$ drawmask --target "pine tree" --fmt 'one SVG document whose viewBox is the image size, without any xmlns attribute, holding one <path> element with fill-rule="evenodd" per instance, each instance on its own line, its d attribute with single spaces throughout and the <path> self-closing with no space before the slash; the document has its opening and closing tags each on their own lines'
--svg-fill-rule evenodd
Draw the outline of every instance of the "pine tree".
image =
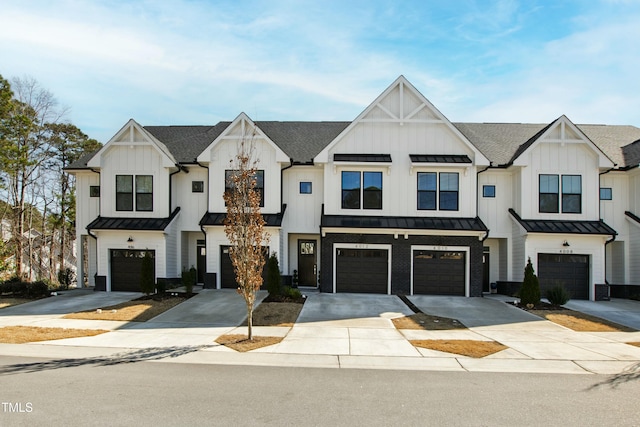
<svg viewBox="0 0 640 427">
<path fill-rule="evenodd" d="M 524 280 L 520 292 L 521 305 L 522 304 L 526 306 L 530 304 L 537 305 L 540 301 L 540 290 L 539 281 L 537 277 L 534 273 L 534 269 L 530 257 L 524 271 Z"/>
</svg>

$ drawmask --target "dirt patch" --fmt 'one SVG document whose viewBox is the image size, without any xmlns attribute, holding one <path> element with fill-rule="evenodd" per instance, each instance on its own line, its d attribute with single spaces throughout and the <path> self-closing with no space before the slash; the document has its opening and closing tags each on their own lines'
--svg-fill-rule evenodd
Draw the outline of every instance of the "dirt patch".
<svg viewBox="0 0 640 427">
<path fill-rule="evenodd" d="M 302 304 L 293 302 L 262 302 L 259 306 L 254 309 L 253 316 L 253 326 L 275 326 L 292 327 L 296 321 L 303 306 Z M 246 320 L 242 325 L 246 326 L 247 324 Z"/>
<path fill-rule="evenodd" d="M 628 342 L 627 344 L 634 346 L 640 347 L 640 342 Z"/>
<path fill-rule="evenodd" d="M 475 358 L 481 358 L 509 348 L 495 341 L 456 340 L 411 340 L 410 342 L 413 346 L 434 350 L 462 355 Z"/>
<path fill-rule="evenodd" d="M 104 330 L 82 329 L 51 328 L 24 326 L 10 326 L 0 328 L 0 342 L 4 343 L 19 344 L 33 342 L 45 341 L 72 338 L 93 336 L 105 333 L 110 331 Z"/>
<path fill-rule="evenodd" d="M 254 336 L 252 340 L 248 340 L 248 336 L 240 334 L 231 334 L 227 335 L 222 335 L 214 341 L 239 352 L 245 352 L 265 347 L 276 344 L 282 341 L 284 337 Z"/>
<path fill-rule="evenodd" d="M 397 318 L 393 318 L 392 321 L 396 329 L 430 330 L 467 329 L 459 320 L 448 318 L 430 315 L 420 312 L 409 316 L 405 316 Z"/>
<path fill-rule="evenodd" d="M 72 319 L 95 320 L 127 321 L 134 322 L 144 322 L 153 318 L 183 302 L 192 295 L 187 294 L 181 294 L 177 295 L 146 296 L 130 301 L 98 309 L 68 314 L 63 318 Z"/>
<path fill-rule="evenodd" d="M 5 297 L 1 297 L 0 300 L 0 309 L 17 305 L 33 301 L 35 299 L 21 298 Z"/>
</svg>

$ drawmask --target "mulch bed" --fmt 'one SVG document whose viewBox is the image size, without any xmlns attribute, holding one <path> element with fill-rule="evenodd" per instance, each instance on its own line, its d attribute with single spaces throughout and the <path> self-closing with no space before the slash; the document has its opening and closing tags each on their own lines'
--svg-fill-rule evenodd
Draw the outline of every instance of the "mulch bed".
<svg viewBox="0 0 640 427">
<path fill-rule="evenodd" d="M 44 341 L 72 338 L 94 336 L 109 332 L 106 330 L 80 329 L 56 328 L 26 326 L 9 326 L 0 328 L 0 342 L 4 343 L 19 344 Z"/>
<path fill-rule="evenodd" d="M 248 340 L 248 336 L 239 334 L 230 334 L 228 335 L 223 335 L 216 339 L 215 342 L 237 351 L 240 352 L 245 352 L 268 346 L 276 344 L 282 341 L 284 337 L 275 337 L 253 336 L 253 340 Z"/>
<path fill-rule="evenodd" d="M 477 358 L 482 358 L 509 348 L 495 341 L 459 340 L 411 340 L 410 342 L 413 346 L 444 352 L 457 354 Z"/>
</svg>

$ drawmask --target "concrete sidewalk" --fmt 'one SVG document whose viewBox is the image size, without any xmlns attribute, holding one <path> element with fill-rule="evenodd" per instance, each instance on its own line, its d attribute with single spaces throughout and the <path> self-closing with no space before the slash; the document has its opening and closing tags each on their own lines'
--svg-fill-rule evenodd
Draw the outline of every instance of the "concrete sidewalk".
<svg viewBox="0 0 640 427">
<path fill-rule="evenodd" d="M 27 305 L 0 310 L 0 326 L 22 322 L 29 325 L 86 328 L 88 324 L 112 331 L 98 336 L 18 345 L 0 344 L 0 355 L 64 358 L 110 358 L 127 361 L 149 360 L 163 362 L 380 369 L 477 371 L 492 372 L 524 372 L 617 374 L 640 371 L 640 349 L 625 342 L 640 342 L 640 332 L 622 333 L 593 333 L 575 332 L 519 310 L 495 299 L 410 296 L 414 304 L 430 314 L 457 318 L 470 328 L 466 330 L 428 331 L 395 329 L 390 319 L 413 313 L 396 295 L 326 294 L 310 293 L 297 322 L 292 328 L 274 327 L 255 327 L 255 335 L 285 337 L 279 344 L 245 353 L 238 353 L 214 342 L 218 336 L 230 333 L 246 333 L 246 327 L 236 327 L 244 318 L 244 300 L 233 291 L 221 290 L 207 290 L 155 318 L 143 323 L 102 322 L 62 319 L 62 308 L 50 309 L 46 317 L 23 314 L 37 310 Z M 414 347 L 409 341 L 414 339 L 449 339 L 496 340 L 509 347 L 504 351 L 478 359 Z M 114 297 L 120 294 L 95 293 Z"/>
</svg>

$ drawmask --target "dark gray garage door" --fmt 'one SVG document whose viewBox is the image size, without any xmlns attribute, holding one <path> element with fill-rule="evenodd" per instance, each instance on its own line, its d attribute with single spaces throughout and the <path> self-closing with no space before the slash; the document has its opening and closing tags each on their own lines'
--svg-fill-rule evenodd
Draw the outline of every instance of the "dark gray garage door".
<svg viewBox="0 0 640 427">
<path fill-rule="evenodd" d="M 229 246 L 221 246 L 221 288 L 228 288 L 235 289 L 238 287 L 235 274 L 229 253 Z M 261 289 L 266 289 L 266 263 L 269 251 L 269 247 L 263 247 L 263 254 L 265 257 L 265 263 L 262 276 L 263 278 L 263 283 Z"/>
<path fill-rule="evenodd" d="M 336 292 L 380 293 L 384 294 L 388 294 L 388 259 L 389 251 L 385 249 L 343 249 L 336 249 Z"/>
<path fill-rule="evenodd" d="M 589 256 L 585 255 L 549 254 L 538 254 L 538 275 L 542 297 L 546 297 L 546 291 L 556 285 L 562 285 L 569 291 L 572 299 L 589 299 Z"/>
<path fill-rule="evenodd" d="M 142 261 L 146 252 L 145 250 L 111 250 L 111 291 L 126 291 L 141 292 L 140 282 L 142 267 Z M 154 260 L 154 278 L 155 276 L 155 251 L 151 250 L 149 252 Z"/>
<path fill-rule="evenodd" d="M 413 293 L 418 294 L 441 295 L 452 295 L 465 296 L 465 252 L 454 252 L 419 250 L 413 250 Z"/>
</svg>

